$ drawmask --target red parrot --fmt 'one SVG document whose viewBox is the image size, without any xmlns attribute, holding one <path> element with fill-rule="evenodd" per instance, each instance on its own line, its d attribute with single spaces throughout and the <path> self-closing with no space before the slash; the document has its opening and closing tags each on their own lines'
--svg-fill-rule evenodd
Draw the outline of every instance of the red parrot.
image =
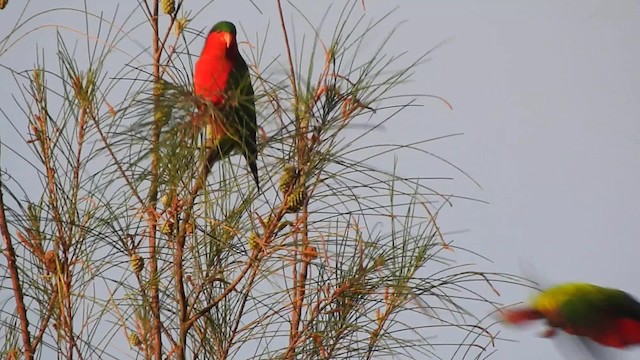
<svg viewBox="0 0 640 360">
<path fill-rule="evenodd" d="M 206 122 L 207 128 L 207 143 L 209 147 L 206 160 L 202 167 L 200 176 L 196 183 L 196 192 L 204 185 L 214 163 L 224 157 L 228 156 L 237 151 L 244 155 L 259 190 L 259 181 L 256 160 L 258 154 L 256 140 L 257 125 L 254 93 L 248 67 L 238 49 L 235 26 L 231 22 L 221 21 L 214 25 L 207 37 L 201 54 L 195 65 L 194 82 L 195 94 L 206 101 L 206 104 L 200 107 L 199 112 Z"/>
<path fill-rule="evenodd" d="M 585 337 L 607 347 L 622 348 L 633 345 L 640 344 L 640 303 L 635 298 L 623 291 L 584 283 L 565 283 L 547 289 L 534 298 L 529 307 L 502 310 L 502 317 L 505 322 L 512 324 L 520 324 L 544 318 L 550 327 L 543 335 L 549 337 L 555 334 L 556 329 L 560 329 L 570 334 Z"/>
</svg>

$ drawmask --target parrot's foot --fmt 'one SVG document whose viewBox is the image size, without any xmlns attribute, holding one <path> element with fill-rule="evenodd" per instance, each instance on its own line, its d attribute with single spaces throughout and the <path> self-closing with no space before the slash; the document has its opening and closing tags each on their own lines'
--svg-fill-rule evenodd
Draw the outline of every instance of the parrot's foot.
<svg viewBox="0 0 640 360">
<path fill-rule="evenodd" d="M 549 328 L 545 330 L 540 334 L 540 337 L 549 338 L 554 337 L 556 334 L 556 330 L 553 328 Z"/>
</svg>

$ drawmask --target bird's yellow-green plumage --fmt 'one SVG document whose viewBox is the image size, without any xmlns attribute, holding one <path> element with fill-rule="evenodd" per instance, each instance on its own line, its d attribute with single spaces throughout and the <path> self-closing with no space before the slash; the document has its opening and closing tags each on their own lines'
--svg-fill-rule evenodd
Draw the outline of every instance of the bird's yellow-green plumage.
<svg viewBox="0 0 640 360">
<path fill-rule="evenodd" d="M 566 283 L 549 288 L 534 298 L 532 302 L 533 307 L 542 312 L 548 312 L 555 311 L 568 301 L 577 296 L 584 298 L 599 299 L 604 295 L 617 290 L 600 287 L 589 283 Z"/>
</svg>

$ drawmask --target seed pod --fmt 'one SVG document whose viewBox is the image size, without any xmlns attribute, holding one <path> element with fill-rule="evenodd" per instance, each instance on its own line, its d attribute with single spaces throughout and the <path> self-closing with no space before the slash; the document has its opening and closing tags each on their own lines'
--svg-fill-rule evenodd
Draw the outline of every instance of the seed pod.
<svg viewBox="0 0 640 360">
<path fill-rule="evenodd" d="M 168 105 L 166 100 L 167 84 L 161 80 L 160 82 L 154 83 L 153 92 L 154 97 L 156 102 L 154 108 L 154 120 L 161 124 L 166 124 L 170 120 L 172 107 Z"/>
<path fill-rule="evenodd" d="M 143 269 L 144 267 L 144 260 L 140 255 L 136 254 L 135 254 L 131 256 L 130 260 L 130 264 L 135 274 L 139 275 Z"/>
<path fill-rule="evenodd" d="M 294 213 L 299 211 L 303 204 L 307 196 L 306 192 L 306 188 L 303 186 L 297 186 L 292 192 L 285 201 L 286 212 L 290 213 Z"/>
<path fill-rule="evenodd" d="M 161 5 L 162 10 L 164 14 L 172 15 L 175 11 L 175 0 L 162 0 Z"/>
<path fill-rule="evenodd" d="M 128 336 L 128 342 L 130 346 L 134 347 L 138 347 L 143 344 L 140 338 L 137 333 L 133 332 L 131 332 Z"/>
<path fill-rule="evenodd" d="M 297 173 L 297 169 L 292 165 L 288 165 L 284 167 L 283 174 L 281 177 L 279 181 L 279 189 L 283 194 L 287 192 L 288 191 L 290 186 L 294 183 Z"/>
</svg>

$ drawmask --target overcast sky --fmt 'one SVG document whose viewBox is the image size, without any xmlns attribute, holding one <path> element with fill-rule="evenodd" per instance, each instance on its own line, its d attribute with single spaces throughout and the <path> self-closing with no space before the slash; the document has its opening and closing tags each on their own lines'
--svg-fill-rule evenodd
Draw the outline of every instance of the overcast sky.
<svg viewBox="0 0 640 360">
<path fill-rule="evenodd" d="M 433 61 L 422 68 L 411 87 L 445 96 L 455 107 L 449 115 L 435 104 L 423 109 L 433 132 L 464 132 L 465 136 L 450 142 L 451 146 L 441 152 L 475 177 L 483 186 L 483 192 L 469 188 L 473 195 L 488 201 L 489 205 L 463 204 L 449 214 L 450 228 L 469 228 L 469 232 L 455 237 L 462 243 L 468 244 L 493 260 L 495 269 L 540 277 L 547 282 L 586 281 L 618 288 L 640 296 L 638 259 L 640 234 L 637 218 L 640 213 L 640 191 L 638 185 L 640 174 L 640 78 L 639 63 L 640 3 L 631 1 L 466 1 L 446 2 L 422 1 L 399 9 L 398 16 L 409 20 L 402 31 L 408 49 L 419 44 L 424 47 L 451 36 L 453 40 L 433 54 Z M 505 333 L 521 343 L 501 345 L 495 359 L 560 359 L 550 341 L 536 337 L 539 328 Z M 530 295 L 525 289 L 509 289 L 502 295 L 513 302 Z M 368 2 L 368 11 L 376 12 L 376 2 Z"/>
<path fill-rule="evenodd" d="M 430 56 L 430 61 L 419 67 L 412 81 L 404 86 L 407 93 L 431 93 L 444 97 L 454 106 L 452 111 L 436 100 L 422 99 L 424 106 L 401 113 L 402 125 L 379 134 L 381 140 L 409 141 L 460 132 L 465 135 L 439 142 L 429 149 L 460 166 L 482 185 L 482 190 L 450 168 L 446 175 L 457 175 L 454 181 L 441 183 L 442 189 L 485 200 L 490 203 L 458 202 L 441 219 L 447 231 L 469 230 L 449 237 L 458 245 L 472 249 L 493 260 L 493 264 L 461 254 L 460 262 L 475 261 L 483 269 L 537 277 L 546 282 L 584 281 L 619 288 L 640 297 L 638 257 L 640 253 L 640 157 L 640 68 L 640 3 L 636 1 L 547 0 L 541 1 L 401 1 L 389 24 L 404 22 L 389 46 L 389 52 L 408 52 L 417 56 L 444 40 L 449 40 Z M 203 29 L 220 20 L 232 20 L 251 35 L 262 32 L 271 21 L 271 36 L 278 40 L 273 2 L 264 2 L 262 15 L 249 2 L 217 1 L 190 26 Z M 501 333 L 520 342 L 500 344 L 492 359 L 561 359 L 551 341 L 537 337 L 539 327 Z M 12 52 L 0 59 L 5 66 L 32 66 L 24 61 L 36 51 L 33 40 L 22 50 Z M 366 16 L 377 18 L 396 6 L 392 2 L 366 0 Z M 501 286 L 503 303 L 525 300 L 531 293 L 523 288 Z M 295 2 L 312 20 L 320 18 L 326 2 Z M 440 176 L 432 168 L 416 169 L 414 160 L 402 157 L 399 170 L 417 171 L 424 176 Z M 17 17 L 16 0 L 0 13 L 0 34 L 7 34 L 6 16 Z M 7 123 L 2 121 L 2 140 L 7 142 Z M 83 2 L 69 0 L 61 3 L 78 8 Z M 3 85 L 0 94 L 5 99 L 10 90 Z M 186 6 L 195 9 L 202 7 L 188 0 Z M 64 16 L 49 20 L 65 24 Z M 120 9 L 136 6 L 133 0 Z M 640 348 L 630 355 L 640 356 Z"/>
</svg>

